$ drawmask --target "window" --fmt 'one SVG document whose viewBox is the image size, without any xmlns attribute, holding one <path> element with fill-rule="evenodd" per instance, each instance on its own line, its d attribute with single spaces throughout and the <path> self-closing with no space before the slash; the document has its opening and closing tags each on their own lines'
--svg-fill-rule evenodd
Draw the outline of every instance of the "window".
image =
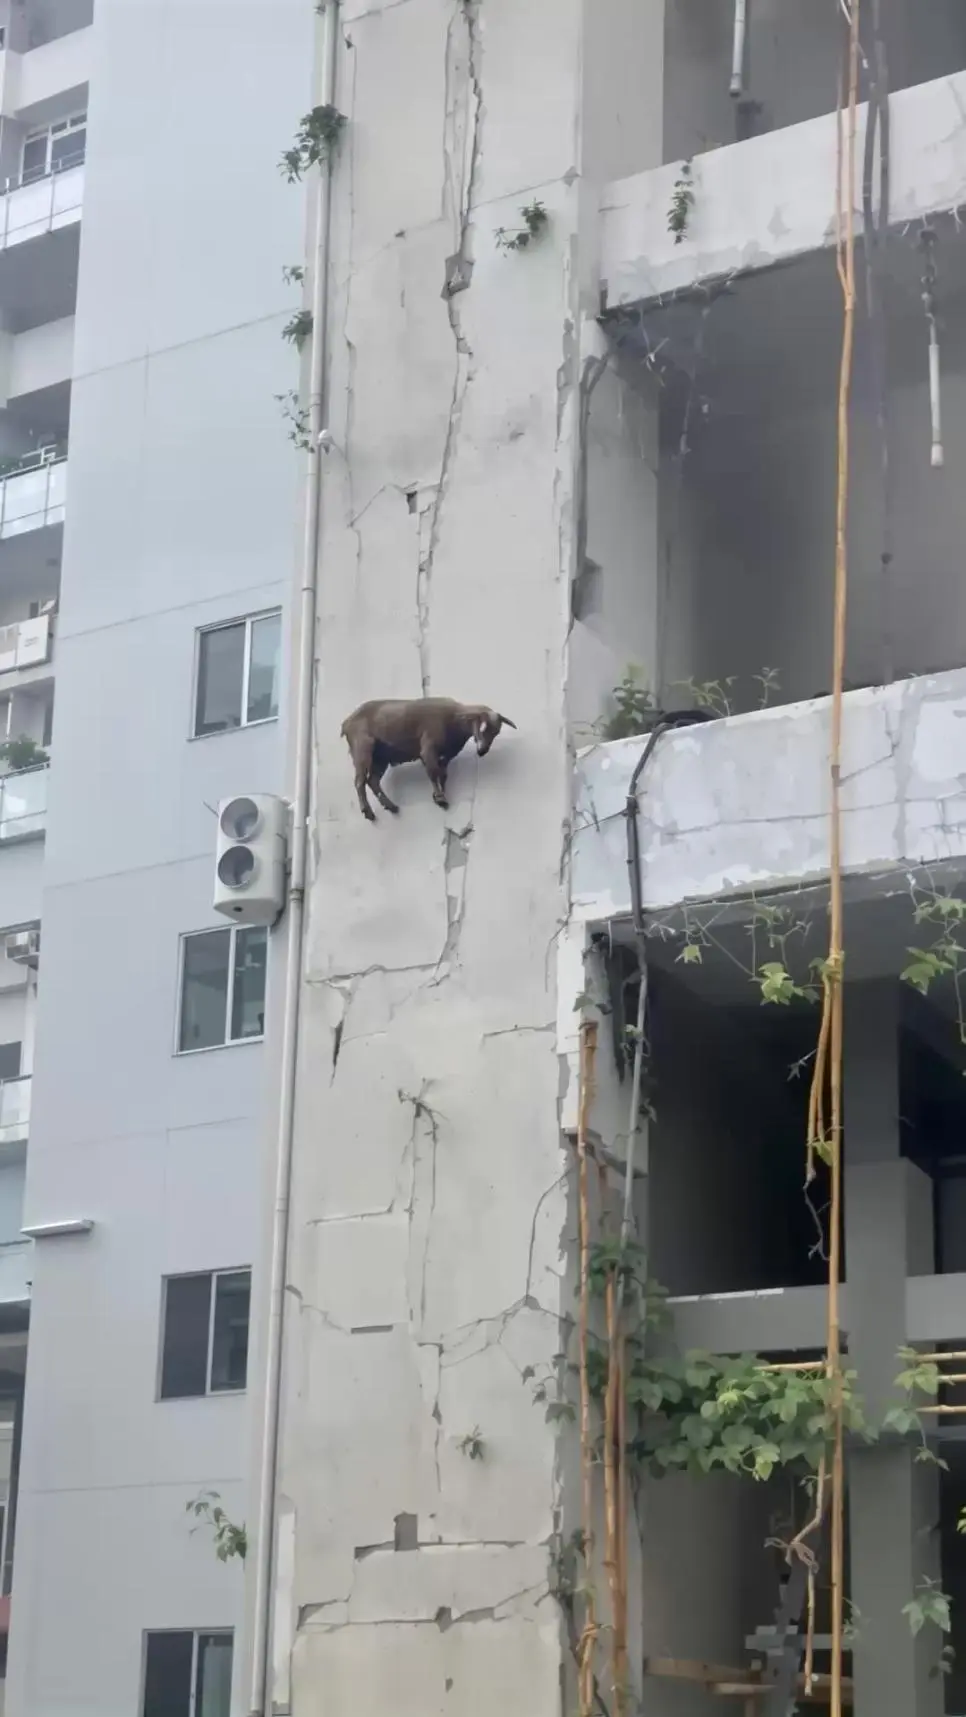
<svg viewBox="0 0 966 1717">
<path fill-rule="evenodd" d="M 24 139 L 21 168 L 21 181 L 26 184 L 60 171 L 64 171 L 83 162 L 86 149 L 86 111 L 29 131 Z"/>
<path fill-rule="evenodd" d="M 164 1280 L 160 1391 L 161 1400 L 195 1398 L 215 1393 L 245 1390 L 247 1379 L 247 1367 L 251 1274 L 249 1269 L 171 1276 Z"/>
<path fill-rule="evenodd" d="M 184 1053 L 261 1037 L 264 1031 L 268 931 L 265 927 L 230 927 L 183 936 L 178 1053 Z"/>
<path fill-rule="evenodd" d="M 144 1686 L 142 1717 L 230 1717 L 233 1635 L 229 1632 L 164 1631 L 147 1633 L 145 1647 Z"/>
<path fill-rule="evenodd" d="M 0 1082 L 19 1079 L 21 1071 L 21 1064 L 22 1044 L 18 1042 L 0 1043 Z"/>
<path fill-rule="evenodd" d="M 199 635 L 198 662 L 194 722 L 194 737 L 220 733 L 277 718 L 281 622 L 279 610 L 202 630 Z"/>
</svg>

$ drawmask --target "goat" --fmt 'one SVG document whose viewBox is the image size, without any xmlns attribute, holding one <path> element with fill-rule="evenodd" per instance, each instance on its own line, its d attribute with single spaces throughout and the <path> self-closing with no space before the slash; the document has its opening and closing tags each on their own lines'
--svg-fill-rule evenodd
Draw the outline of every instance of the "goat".
<svg viewBox="0 0 966 1717">
<path fill-rule="evenodd" d="M 369 787 L 386 811 L 397 813 L 399 807 L 387 797 L 380 784 L 388 767 L 421 760 L 432 784 L 434 803 L 447 810 L 446 783 L 448 765 L 473 738 L 479 756 L 485 756 L 503 725 L 515 728 L 514 722 L 485 705 L 465 705 L 447 698 L 427 698 L 414 700 L 372 700 L 361 705 L 342 723 L 341 734 L 346 738 L 355 770 L 355 784 L 362 815 L 369 821 L 376 820 L 365 790 Z"/>
</svg>

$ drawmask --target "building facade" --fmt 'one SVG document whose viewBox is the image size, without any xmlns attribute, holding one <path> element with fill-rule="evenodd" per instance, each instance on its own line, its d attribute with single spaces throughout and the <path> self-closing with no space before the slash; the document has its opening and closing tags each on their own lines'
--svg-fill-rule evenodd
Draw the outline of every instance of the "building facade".
<svg viewBox="0 0 966 1717">
<path fill-rule="evenodd" d="M 827 1165 L 804 1188 L 808 1082 L 819 1030 L 815 965 L 828 949 L 830 711 L 838 394 L 844 319 L 835 259 L 839 88 L 847 68 L 847 7 L 735 6 L 353 1 L 325 11 L 338 40 L 325 379 L 310 874 L 302 982 L 273 1608 L 273 1710 L 575 1710 L 584 1611 L 560 1571 L 581 1529 L 577 1133 L 603 1165 L 602 1207 L 622 1202 L 629 1135 L 636 1137 L 632 1211 L 651 1274 L 670 1298 L 669 1346 L 809 1374 L 825 1353 L 829 1230 Z M 901 1348 L 957 1356 L 966 1344 L 959 1136 L 962 1060 L 956 950 L 935 951 L 962 869 L 963 584 L 959 574 L 964 23 L 958 6 L 862 6 L 853 221 L 878 235 L 857 258 L 858 301 L 850 418 L 849 586 L 843 774 L 846 917 L 843 1342 L 875 1441 L 848 1445 L 845 1694 L 864 1713 L 961 1711 L 962 1469 L 955 1377 L 918 1396 L 927 1460 L 902 1419 Z M 771 1477 L 636 1475 L 624 1554 L 628 1693 L 611 1691 L 606 1570 L 598 1563 L 597 1710 L 789 1709 L 803 1663 L 804 1583 L 775 1548 L 803 1527 L 811 1506 L 781 1463 Z M 418 767 L 391 776 L 400 815 L 361 819 L 339 724 L 361 700 L 424 693 L 488 704 L 514 721 L 485 758 L 458 757 L 441 810 Z M 829 1514 L 818 1533 L 817 1702 L 829 1699 Z M 644 965 L 647 1102 L 630 1118 L 635 1009 Z M 888 118 L 886 185 L 864 152 L 871 85 Z M 711 717 L 649 742 L 655 707 Z M 600 1554 L 608 1440 L 590 1446 Z M 579 1052 L 597 1022 L 594 1090 Z M 629 797 L 635 805 L 640 854 L 628 853 Z"/>
<path fill-rule="evenodd" d="M 964 581 L 966 29 L 959 0 L 862 0 L 856 151 L 836 119 L 850 6 L 640 0 L 11 0 L 0 20 L 0 1658 L 7 1717 L 243 1717 L 575 1710 L 587 1580 L 567 1571 L 583 1530 L 579 1384 L 581 1145 L 600 1220 L 627 1205 L 638 1250 L 670 1306 L 654 1347 L 808 1371 L 825 1353 L 829 1230 L 827 1164 L 804 1189 L 806 1114 L 828 914 L 831 642 L 843 306 L 834 248 L 851 182 L 859 289 L 849 419 L 847 692 L 844 711 L 845 1109 L 842 1336 L 875 1439 L 847 1446 L 848 1696 L 861 1717 L 956 1717 L 966 1697 L 966 1473 L 959 1422 L 966 1311 L 960 896 L 966 848 L 961 730 L 966 709 Z M 609 1683 L 604 1438 L 590 1450 L 600 1612 L 594 1709 L 704 1715 L 743 1693 L 748 1709 L 784 1713 L 802 1667 L 801 1596 L 781 1551 L 808 1512 L 794 1465 L 749 1475 L 634 1472 L 625 1507 L 626 1691 Z M 388 778 L 401 813 L 362 820 L 340 724 L 363 700 L 424 695 L 484 704 L 510 718 L 488 755 L 459 754 L 440 808 L 418 764 Z M 278 924 L 230 924 L 212 909 L 217 804 L 263 792 L 292 802 L 292 898 Z M 816 1531 L 819 1674 L 827 1669 L 829 1543 Z M 658 710 L 706 718 L 651 739 Z M 916 1364 L 927 1388 L 903 1393 L 896 1374 Z"/>
<path fill-rule="evenodd" d="M 279 172 L 279 158 L 311 96 L 312 7 L 283 0 L 271 7 L 69 0 L 14 0 L 0 15 L 0 108 L 3 523 L 0 527 L 0 694 L 4 737 L 36 741 L 4 763 L 0 1068 L 0 1232 L 6 1709 L 23 1712 L 226 1711 L 244 1609 L 240 1563 L 217 1561 L 208 1519 L 187 1514 L 186 1503 L 210 1490 L 241 1518 L 250 1456 L 249 1299 L 258 1249 L 267 932 L 237 933 L 211 911 L 214 806 L 234 789 L 281 790 L 288 607 L 300 466 L 278 398 L 298 385 L 299 355 L 281 333 L 299 299 L 282 272 L 303 254 L 303 197 Z M 46 991 L 44 1030 L 34 1038 L 37 997 Z"/>
</svg>

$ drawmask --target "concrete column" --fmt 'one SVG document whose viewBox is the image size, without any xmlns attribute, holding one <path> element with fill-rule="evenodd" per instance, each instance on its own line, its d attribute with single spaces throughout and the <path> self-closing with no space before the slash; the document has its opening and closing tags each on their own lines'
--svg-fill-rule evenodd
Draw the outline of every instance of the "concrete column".
<svg viewBox="0 0 966 1717">
<path fill-rule="evenodd" d="M 896 1398 L 897 1350 L 905 1343 L 906 1276 L 933 1270 L 932 1190 L 929 1178 L 899 1154 L 899 987 L 893 982 L 862 985 L 847 993 L 845 1045 L 845 1257 L 848 1290 L 849 1354 L 870 1421 L 877 1423 Z M 858 1616 L 853 1658 L 856 1717 L 940 1717 L 943 1707 L 942 1678 L 936 1672 L 942 1635 L 930 1624 L 915 1639 L 901 1611 L 925 1578 L 939 1577 L 938 1490 L 936 1467 L 916 1462 L 914 1448 L 876 1447 L 854 1453 L 849 1466 L 849 1520 L 852 1601 Z"/>
</svg>

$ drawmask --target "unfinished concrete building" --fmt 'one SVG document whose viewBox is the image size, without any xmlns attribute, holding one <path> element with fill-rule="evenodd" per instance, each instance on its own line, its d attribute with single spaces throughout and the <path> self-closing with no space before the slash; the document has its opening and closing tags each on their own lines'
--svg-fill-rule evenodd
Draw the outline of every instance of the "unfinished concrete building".
<svg viewBox="0 0 966 1717">
<path fill-rule="evenodd" d="M 864 1717 L 929 1717 L 966 1710 L 966 1450 L 960 1429 L 966 1359 L 966 1035 L 960 979 L 966 887 L 966 12 L 949 0 L 329 0 L 320 17 L 320 102 L 345 116 L 311 197 L 314 268 L 326 270 L 329 300 L 304 363 L 321 469 L 311 815 L 272 1568 L 254 1587 L 267 1636 L 265 1710 L 324 1713 L 646 1712 L 677 1717 L 844 1702 Z M 812 1388 L 826 1373 L 830 1258 L 841 1257 L 838 1333 L 867 1424 L 844 1434 L 843 1591 L 832 1591 L 834 1523 L 827 1508 L 809 1542 L 813 1566 L 787 1550 L 811 1512 L 807 1451 L 775 1447 L 736 1438 L 738 1471 L 691 1467 L 657 1475 L 647 1399 L 636 1399 L 618 1501 L 626 1686 L 610 1674 L 608 1427 L 591 1401 L 598 1636 L 565 1559 L 583 1550 L 578 1136 L 597 1216 L 620 1210 L 629 1177 L 635 1249 L 670 1307 L 644 1358 L 698 1351 Z M 816 1132 L 805 1186 L 809 1096 L 829 969 L 831 706 L 844 307 L 836 237 L 854 232 L 854 354 L 847 380 L 848 602 L 841 759 L 843 965 L 830 975 L 844 1008 L 844 1214 L 833 1236 L 828 1203 L 840 1138 Z M 360 818 L 339 723 L 363 699 L 424 694 L 486 701 L 517 723 L 484 760 L 460 756 L 440 811 L 419 768 L 394 773 L 400 817 Z M 860 5 L 855 142 L 848 115 L 850 21 Z M 848 1622 L 841 1689 L 827 1655 L 837 1604 Z M 654 734 L 663 709 L 707 718 Z"/>
</svg>

